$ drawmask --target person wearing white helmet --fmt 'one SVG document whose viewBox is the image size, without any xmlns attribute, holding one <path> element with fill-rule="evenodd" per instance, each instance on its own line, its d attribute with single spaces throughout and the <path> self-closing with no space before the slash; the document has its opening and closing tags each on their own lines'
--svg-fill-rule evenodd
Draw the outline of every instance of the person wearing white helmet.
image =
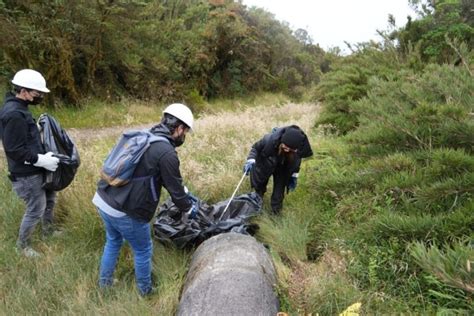
<svg viewBox="0 0 474 316">
<path fill-rule="evenodd" d="M 194 118 L 192 112 L 186 105 L 179 103 L 173 103 L 165 108 L 163 112 L 164 116 L 161 123 L 166 125 L 170 127 L 171 134 L 174 134 L 174 142 L 177 147 L 181 146 L 184 142 L 187 131 L 192 132 L 193 130 Z"/>
<path fill-rule="evenodd" d="M 99 287 L 106 288 L 113 285 L 113 276 L 117 260 L 123 240 L 127 240 L 132 248 L 134 255 L 136 284 L 141 295 L 149 295 L 152 291 L 151 271 L 152 267 L 152 246 L 150 222 L 155 214 L 159 201 L 162 187 L 166 189 L 175 205 L 181 210 L 183 220 L 196 217 L 199 209 L 198 199 L 187 191 L 180 172 L 180 162 L 175 148 L 180 146 L 184 143 L 187 133 L 191 131 L 194 126 L 194 118 L 191 110 L 185 104 L 175 103 L 165 108 L 161 122 L 150 129 L 154 135 L 160 137 L 161 141 L 152 142 L 141 157 L 133 173 L 132 180 L 123 186 L 115 186 L 104 180 L 100 180 L 92 202 L 96 206 L 103 221 L 106 233 L 106 240 L 100 266 L 99 277 Z"/>
<path fill-rule="evenodd" d="M 53 233 L 53 211 L 56 193 L 42 189 L 43 175 L 46 170 L 55 171 L 58 166 L 59 159 L 53 156 L 52 152 L 45 152 L 36 123 L 29 109 L 29 105 L 39 104 L 46 93 L 51 92 L 46 86 L 45 78 L 37 71 L 30 69 L 24 69 L 17 72 L 12 81 L 15 93 L 8 93 L 3 107 L 0 112 L 0 134 L 8 163 L 9 177 L 12 182 L 13 189 L 26 204 L 26 209 L 20 227 L 17 242 L 18 249 L 26 256 L 35 257 L 40 255 L 30 247 L 30 238 L 37 224 L 41 220 L 44 235 L 49 235 Z"/>
</svg>

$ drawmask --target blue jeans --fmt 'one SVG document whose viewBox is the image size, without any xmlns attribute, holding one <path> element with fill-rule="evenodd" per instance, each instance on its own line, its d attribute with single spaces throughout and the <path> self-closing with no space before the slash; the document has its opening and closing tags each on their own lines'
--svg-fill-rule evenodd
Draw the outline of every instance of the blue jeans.
<svg viewBox="0 0 474 316">
<path fill-rule="evenodd" d="M 106 232 L 106 240 L 100 266 L 99 283 L 99 287 L 107 287 L 113 285 L 113 276 L 119 254 L 124 240 L 128 241 L 133 251 L 134 256 L 135 276 L 138 289 L 141 295 L 145 295 L 150 293 L 152 288 L 151 276 L 152 262 L 152 243 L 149 223 L 137 220 L 127 215 L 122 217 L 115 217 L 111 216 L 99 209 L 98 210 L 100 215 L 104 223 Z"/>
<path fill-rule="evenodd" d="M 26 203 L 26 208 L 20 227 L 17 245 L 20 249 L 29 246 L 32 233 L 40 220 L 42 221 L 43 234 L 47 234 L 51 232 L 53 223 L 53 210 L 56 198 L 56 192 L 42 189 L 43 179 L 43 174 L 37 174 L 32 176 L 20 177 L 12 182 L 12 186 L 17 195 Z"/>
</svg>

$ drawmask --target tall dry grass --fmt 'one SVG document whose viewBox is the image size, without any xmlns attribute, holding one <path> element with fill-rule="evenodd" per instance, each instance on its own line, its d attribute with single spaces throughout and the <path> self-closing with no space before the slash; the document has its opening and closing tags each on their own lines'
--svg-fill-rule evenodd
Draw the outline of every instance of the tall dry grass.
<svg viewBox="0 0 474 316">
<path fill-rule="evenodd" d="M 309 134 L 319 109 L 312 104 L 294 104 L 290 103 L 286 105 L 249 108 L 240 112 L 227 112 L 216 115 L 204 115 L 196 122 L 195 133 L 188 135 L 185 146 L 178 149 L 181 160 L 183 176 L 189 187 L 195 190 L 198 195 L 205 200 L 216 201 L 229 197 L 242 175 L 242 170 L 251 146 L 265 134 L 270 132 L 273 127 L 297 124 Z M 240 192 L 244 192 L 250 189 L 247 180 Z"/>
<path fill-rule="evenodd" d="M 153 274 L 157 282 L 158 292 L 148 299 L 140 298 L 135 290 L 133 267 L 133 257 L 128 247 L 124 248 L 119 259 L 115 276 L 118 282 L 112 290 L 104 293 L 97 288 L 98 267 L 104 240 L 102 224 L 91 202 L 102 161 L 122 131 L 121 127 L 104 134 L 95 131 L 75 132 L 82 162 L 75 180 L 66 190 L 60 192 L 56 209 L 57 219 L 64 232 L 63 236 L 57 238 L 41 239 L 38 233 L 34 235 L 33 246 L 42 253 L 42 257 L 36 260 L 21 257 L 15 251 L 15 242 L 24 207 L 13 192 L 7 176 L 5 158 L 0 156 L 0 240 L 0 315 L 33 315 L 37 314 L 86 315 L 128 315 L 132 314 L 157 315 L 171 315 L 175 313 L 180 291 L 190 257 L 193 253 L 164 247 L 155 242 Z M 286 104 L 284 105 L 252 107 L 237 111 L 203 115 L 196 121 L 195 133 L 188 136 L 185 145 L 178 148 L 182 174 L 186 184 L 200 197 L 210 202 L 221 200 L 229 197 L 242 174 L 242 166 L 252 144 L 274 127 L 296 123 L 309 133 L 319 109 L 316 105 L 307 104 Z M 250 191 L 247 180 L 240 192 Z"/>
</svg>

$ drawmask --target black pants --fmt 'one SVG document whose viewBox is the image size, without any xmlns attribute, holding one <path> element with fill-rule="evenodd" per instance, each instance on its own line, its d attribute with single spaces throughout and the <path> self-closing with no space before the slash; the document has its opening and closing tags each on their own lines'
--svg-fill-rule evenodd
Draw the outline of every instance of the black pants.
<svg viewBox="0 0 474 316">
<path fill-rule="evenodd" d="M 278 214 L 282 210 L 283 202 L 285 194 L 285 190 L 288 184 L 291 175 L 290 168 L 285 164 L 281 165 L 278 165 L 270 175 L 266 177 L 262 177 L 257 168 L 253 168 L 250 174 L 251 181 L 251 185 L 259 195 L 263 196 L 266 191 L 266 189 L 270 176 L 273 176 L 273 190 L 271 198 L 271 206 L 273 213 Z M 260 176 L 256 176 L 258 172 Z"/>
</svg>

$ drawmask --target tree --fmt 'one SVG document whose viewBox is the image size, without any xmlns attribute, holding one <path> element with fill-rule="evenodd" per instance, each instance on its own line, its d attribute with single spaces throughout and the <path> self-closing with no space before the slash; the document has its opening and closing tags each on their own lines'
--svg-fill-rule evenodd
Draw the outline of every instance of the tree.
<svg viewBox="0 0 474 316">
<path fill-rule="evenodd" d="M 443 0 L 433 1 L 411 0 L 409 1 L 416 9 L 421 19 L 415 20 L 409 19 L 408 23 L 401 30 L 396 32 L 396 38 L 399 40 L 401 51 L 408 55 L 411 46 L 415 46 L 420 53 L 424 62 L 455 62 L 458 57 L 448 41 L 456 39 L 461 42 L 465 42 L 469 48 L 474 46 L 474 25 L 473 21 L 474 11 L 474 2 L 466 0 Z"/>
</svg>

